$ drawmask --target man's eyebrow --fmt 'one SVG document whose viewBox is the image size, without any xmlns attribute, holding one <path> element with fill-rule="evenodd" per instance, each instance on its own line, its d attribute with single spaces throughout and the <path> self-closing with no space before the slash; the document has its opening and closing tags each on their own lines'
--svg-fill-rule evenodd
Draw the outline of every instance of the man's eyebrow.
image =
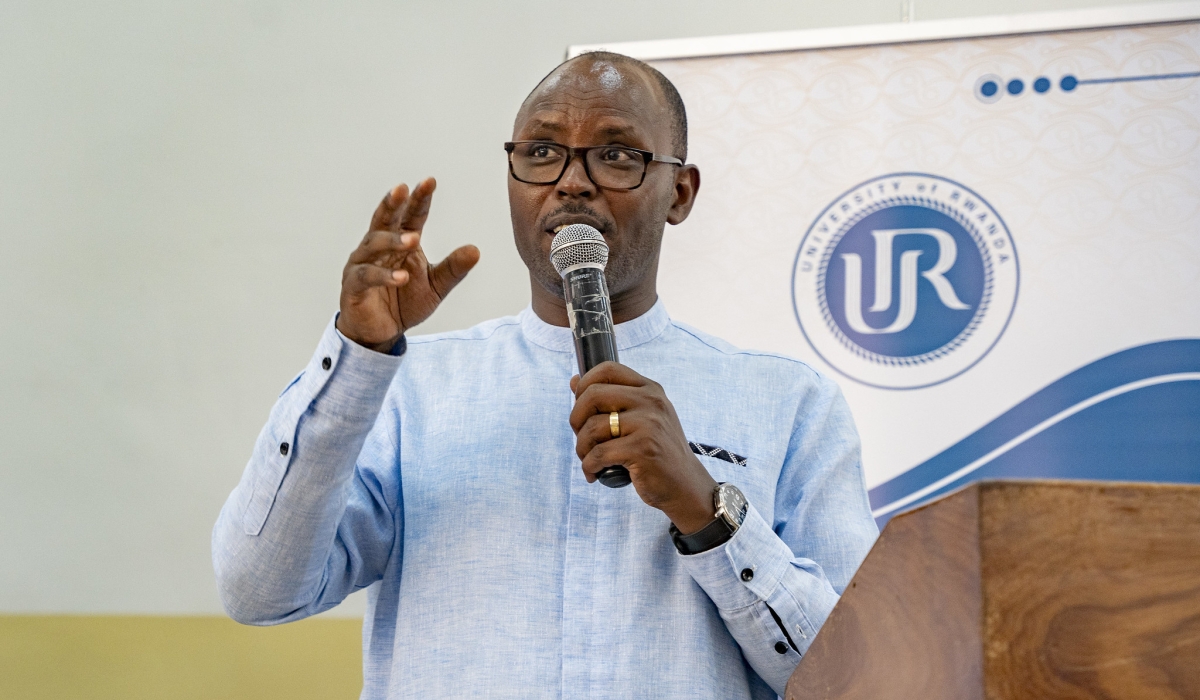
<svg viewBox="0 0 1200 700">
<path fill-rule="evenodd" d="M 642 133 L 635 125 L 609 124 L 601 127 L 598 131 L 599 135 L 608 138 L 642 138 Z M 531 131 L 540 132 L 561 133 L 569 128 L 563 123 L 556 119 L 532 117 L 525 127 Z"/>
<path fill-rule="evenodd" d="M 563 124 L 555 120 L 539 119 L 535 118 L 529 123 L 529 127 L 536 130 L 557 131 L 561 131 L 565 128 Z"/>
<path fill-rule="evenodd" d="M 634 127 L 630 126 L 624 126 L 612 125 L 600 129 L 600 133 L 607 136 L 636 136 L 640 135 L 638 130 Z"/>
</svg>

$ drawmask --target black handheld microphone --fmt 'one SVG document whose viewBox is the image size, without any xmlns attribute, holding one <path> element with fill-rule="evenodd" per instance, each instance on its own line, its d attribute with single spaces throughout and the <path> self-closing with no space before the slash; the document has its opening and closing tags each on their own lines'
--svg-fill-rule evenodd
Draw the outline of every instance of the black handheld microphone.
<svg viewBox="0 0 1200 700">
<path fill-rule="evenodd" d="M 587 224 L 571 224 L 555 234 L 551 247 L 551 262 L 563 279 L 567 313 L 574 340 L 580 377 L 593 367 L 605 361 L 618 361 L 609 296 L 604 273 L 609 250 L 600 232 Z M 619 488 L 631 484 L 630 474 L 624 466 L 614 465 L 602 469 L 597 476 L 599 482 L 611 488 Z"/>
</svg>

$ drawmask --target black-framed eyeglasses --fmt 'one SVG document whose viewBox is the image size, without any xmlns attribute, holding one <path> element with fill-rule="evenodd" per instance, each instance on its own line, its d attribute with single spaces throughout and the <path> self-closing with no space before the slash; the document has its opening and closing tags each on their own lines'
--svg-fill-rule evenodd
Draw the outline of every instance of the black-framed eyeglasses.
<svg viewBox="0 0 1200 700">
<path fill-rule="evenodd" d="M 582 159 L 587 176 L 597 187 L 613 190 L 634 190 L 643 183 L 648 165 L 654 161 L 683 166 L 683 160 L 625 146 L 609 145 L 582 147 L 570 147 L 548 141 L 517 141 L 504 143 L 508 157 L 510 174 L 517 180 L 528 184 L 543 185 L 555 184 L 561 179 L 572 159 L 577 157 Z"/>
</svg>

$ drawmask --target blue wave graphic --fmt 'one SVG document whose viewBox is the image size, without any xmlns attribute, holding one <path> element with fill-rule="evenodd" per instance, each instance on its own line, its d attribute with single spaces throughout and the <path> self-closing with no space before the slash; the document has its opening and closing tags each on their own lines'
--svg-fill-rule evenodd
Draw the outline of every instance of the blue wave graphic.
<svg viewBox="0 0 1200 700">
<path fill-rule="evenodd" d="M 1179 339 L 1138 346 L 1102 358 L 1060 378 L 940 454 L 870 491 L 870 500 L 881 528 L 896 512 L 921 504 L 969 482 L 987 478 L 1049 478 L 1188 483 L 1200 483 L 1200 339 Z"/>
</svg>

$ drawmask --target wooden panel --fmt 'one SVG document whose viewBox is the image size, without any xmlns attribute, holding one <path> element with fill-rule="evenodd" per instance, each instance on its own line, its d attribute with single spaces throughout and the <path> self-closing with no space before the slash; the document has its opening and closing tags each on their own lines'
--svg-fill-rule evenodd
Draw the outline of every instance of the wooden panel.
<svg viewBox="0 0 1200 700">
<path fill-rule="evenodd" d="M 982 697 L 981 614 L 977 528 L 978 488 L 973 486 L 932 504 L 891 519 L 787 685 L 787 700 L 910 698 L 926 700 L 973 700 Z"/>
<path fill-rule="evenodd" d="M 1136 698 L 1171 700 L 1200 698 L 1200 488 L 1139 484 L 1000 482 L 986 484 L 981 495 L 981 549 L 985 618 L 985 667 L 987 699 L 1054 698 L 1085 700 Z"/>
<path fill-rule="evenodd" d="M 361 621 L 356 619 L 314 619 L 271 628 L 248 627 L 217 617 L 67 616 L 0 616 L 0 698 L 7 700 L 267 700 L 353 700 L 361 691 Z"/>
</svg>

